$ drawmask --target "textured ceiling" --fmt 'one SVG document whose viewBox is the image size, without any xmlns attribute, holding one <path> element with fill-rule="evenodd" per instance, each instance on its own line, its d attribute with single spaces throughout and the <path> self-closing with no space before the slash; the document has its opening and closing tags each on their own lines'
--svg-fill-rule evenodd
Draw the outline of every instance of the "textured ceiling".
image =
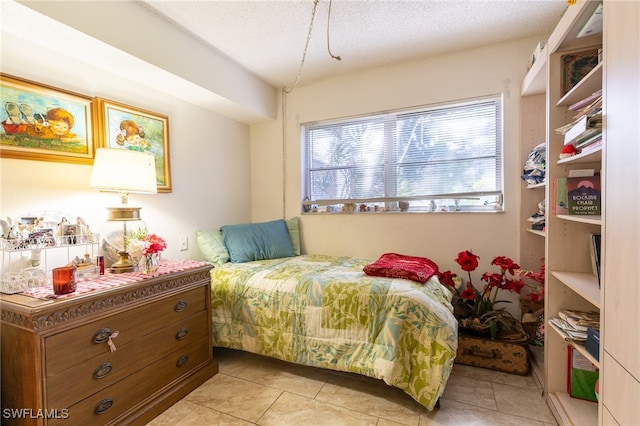
<svg viewBox="0 0 640 426">
<path fill-rule="evenodd" d="M 508 40 L 540 34 L 549 35 L 568 5 L 565 0 L 332 0 L 328 25 L 330 0 L 318 0 L 316 9 L 312 33 L 299 85 L 340 74 Z M 292 87 L 298 75 L 314 6 L 314 0 L 226 0 L 145 0 L 141 4 L 223 53 L 275 87 Z M 332 59 L 328 51 L 327 28 L 329 29 L 329 44 L 333 55 L 341 57 L 341 61 Z"/>
</svg>

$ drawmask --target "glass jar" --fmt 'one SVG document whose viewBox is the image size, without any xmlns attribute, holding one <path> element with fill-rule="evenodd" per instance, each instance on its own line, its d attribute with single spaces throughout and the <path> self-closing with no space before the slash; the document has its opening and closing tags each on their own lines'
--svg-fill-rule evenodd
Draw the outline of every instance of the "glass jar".
<svg viewBox="0 0 640 426">
<path fill-rule="evenodd" d="M 159 269 L 161 258 L 160 253 L 155 253 L 153 254 L 149 254 L 143 255 L 138 264 L 138 271 L 144 274 L 149 275 L 155 275 Z"/>
</svg>

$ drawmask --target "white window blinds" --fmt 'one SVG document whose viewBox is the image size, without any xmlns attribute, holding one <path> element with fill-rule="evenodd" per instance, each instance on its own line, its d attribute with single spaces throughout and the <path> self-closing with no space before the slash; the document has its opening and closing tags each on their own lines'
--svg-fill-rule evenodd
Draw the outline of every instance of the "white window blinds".
<svg viewBox="0 0 640 426">
<path fill-rule="evenodd" d="M 399 201 L 411 201 L 411 210 L 420 211 L 442 210 L 445 203 L 447 210 L 495 210 L 501 207 L 502 181 L 502 116 L 501 97 L 496 97 L 424 108 L 411 111 L 398 111 L 352 119 L 303 125 L 304 171 L 303 175 L 304 211 L 310 211 L 309 206 L 322 205 L 339 205 L 343 203 L 360 203 L 380 205 L 380 210 L 395 210 Z"/>
</svg>

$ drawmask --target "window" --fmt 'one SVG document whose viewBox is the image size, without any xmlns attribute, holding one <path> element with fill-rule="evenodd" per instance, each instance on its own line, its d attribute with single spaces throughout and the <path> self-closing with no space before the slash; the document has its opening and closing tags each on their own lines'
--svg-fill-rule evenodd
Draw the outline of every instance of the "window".
<svg viewBox="0 0 640 426">
<path fill-rule="evenodd" d="M 493 211 L 502 210 L 502 99 L 498 96 L 493 97 L 422 108 L 418 110 L 403 110 L 350 119 L 303 124 L 302 129 L 304 163 L 303 178 L 303 211 L 337 211 L 355 204 L 362 209 L 381 211 L 405 210 L 409 204 L 409 211 Z"/>
</svg>

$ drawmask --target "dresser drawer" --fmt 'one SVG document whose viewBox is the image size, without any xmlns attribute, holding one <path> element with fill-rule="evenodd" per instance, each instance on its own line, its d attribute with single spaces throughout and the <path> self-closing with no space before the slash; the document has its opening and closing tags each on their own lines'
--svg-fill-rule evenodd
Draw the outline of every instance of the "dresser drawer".
<svg viewBox="0 0 640 426">
<path fill-rule="evenodd" d="M 163 357 L 185 346 L 198 341 L 208 341 L 208 318 L 206 310 L 170 324 L 137 340 L 118 347 L 115 352 L 107 352 L 58 373 L 47 372 L 46 393 L 47 407 L 67 407 L 107 387 Z M 73 393 L 68 392 L 68 383 L 73 383 Z"/>
<path fill-rule="evenodd" d="M 210 349 L 207 338 L 191 344 L 179 350 L 168 355 L 145 368 L 70 407 L 68 419 L 56 419 L 49 421 L 51 425 L 72 425 L 107 424 L 125 412 L 148 398 L 152 398 L 156 392 L 196 367 L 208 361 Z"/>
<path fill-rule="evenodd" d="M 122 347 L 162 328 L 167 324 L 189 316 L 197 312 L 206 310 L 206 299 L 208 287 L 200 287 L 184 293 L 173 295 L 163 299 L 122 312 L 106 318 L 90 322 L 71 330 L 47 337 L 45 341 L 45 358 L 47 375 L 58 375 L 73 366 L 95 357 L 109 352 L 108 339 L 111 333 L 119 332 L 112 340 L 116 347 Z"/>
</svg>

